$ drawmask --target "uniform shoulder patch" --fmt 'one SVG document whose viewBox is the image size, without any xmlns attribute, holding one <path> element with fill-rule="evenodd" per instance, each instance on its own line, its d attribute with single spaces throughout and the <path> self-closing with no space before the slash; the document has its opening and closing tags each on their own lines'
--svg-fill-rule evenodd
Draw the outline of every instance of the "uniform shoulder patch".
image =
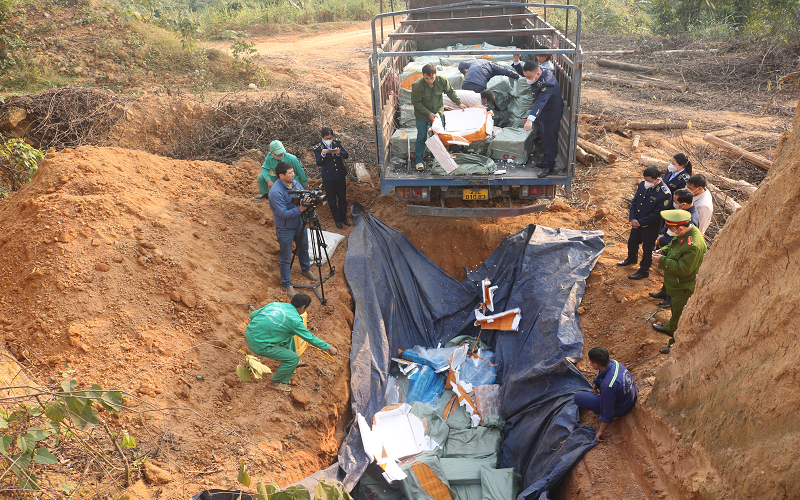
<svg viewBox="0 0 800 500">
<path fill-rule="evenodd" d="M 691 236 L 688 236 L 688 242 L 687 240 L 688 245 L 693 245 L 693 241 Z"/>
<path fill-rule="evenodd" d="M 664 202 L 664 206 L 667 207 L 669 204 L 669 200 L 665 200 Z"/>
</svg>

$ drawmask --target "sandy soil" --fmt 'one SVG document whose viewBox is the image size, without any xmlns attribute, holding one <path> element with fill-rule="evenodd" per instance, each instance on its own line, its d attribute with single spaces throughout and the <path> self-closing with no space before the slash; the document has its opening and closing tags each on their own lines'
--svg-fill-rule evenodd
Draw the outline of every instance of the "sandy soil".
<svg viewBox="0 0 800 500">
<path fill-rule="evenodd" d="M 86 147 L 49 154 L 33 182 L 0 206 L 0 300 L 4 305 L 0 325 L 7 348 L 18 360 L 35 366 L 46 384 L 57 379 L 60 365 L 71 364 L 81 381 L 121 387 L 137 395 L 115 425 L 129 430 L 158 463 L 177 477 L 159 491 L 162 498 L 185 498 L 203 486 L 234 486 L 239 459 L 246 459 L 254 476 L 285 484 L 332 464 L 347 420 L 348 370 L 345 362 L 330 363 L 312 353 L 304 356 L 310 367 L 298 369 L 293 397 L 268 391 L 263 381 L 244 384 L 233 378 L 251 305 L 284 299 L 277 274 L 277 246 L 267 206 L 252 201 L 259 164 L 246 160 L 231 166 L 210 162 L 177 161 L 127 149 Z M 631 140 L 582 122 L 592 140 L 619 153 L 615 165 L 578 166 L 574 194 L 557 198 L 548 211 L 517 218 L 489 219 L 441 219 L 405 214 L 405 206 L 368 184 L 350 184 L 348 197 L 405 234 L 435 262 L 457 279 L 482 262 L 506 236 L 529 224 L 605 231 L 607 247 L 589 278 L 580 312 L 587 350 L 599 344 L 610 349 L 612 356 L 630 367 L 642 392 L 639 408 L 610 427 L 607 441 L 594 448 L 566 479 L 561 495 L 565 499 L 713 498 L 721 477 L 703 450 L 656 412 L 649 400 L 655 379 L 684 357 L 681 338 L 671 358 L 657 354 L 667 340 L 647 323 L 669 319 L 646 293 L 660 289 L 660 275 L 636 282 L 625 278 L 631 271 L 614 265 L 625 257 L 627 205 L 641 176 L 640 154 L 665 160 L 681 150 L 690 155 L 697 172 L 759 177 L 758 168 L 706 146 L 701 137 L 710 130 L 733 129 L 726 139 L 771 157 L 782 133 L 790 129 L 789 118 L 742 111 L 714 111 L 707 100 L 690 107 L 669 101 L 667 91 L 613 88 L 587 82 L 582 93 L 583 112 L 641 121 L 692 120 L 694 127 L 680 132 L 643 131 L 640 151 L 631 151 Z M 371 110 L 365 49 L 372 38 L 364 23 L 333 34 L 283 33 L 259 40 L 257 46 L 274 72 L 283 67 L 287 83 L 308 82 L 342 89 L 352 107 L 368 117 Z M 343 274 L 338 271 L 327 289 L 331 303 L 311 308 L 310 325 L 319 327 L 321 336 L 348 351 L 353 306 Z M 162 127 L 172 127 L 168 97 L 149 108 L 145 100 L 137 104 L 146 120 L 133 117 L 114 139 L 131 148 L 146 149 L 160 141 L 146 138 L 154 120 L 164 120 Z M 333 257 L 333 264 L 341 271 L 346 244 Z M 328 210 L 319 212 L 325 229 L 334 227 Z M 673 482 L 674 475 L 693 473 L 696 481 Z M 181 108 L 182 120 L 195 120 L 193 107 Z M 709 484 L 705 498 L 692 485 Z M 726 217 L 718 213 L 714 223 L 721 229 Z M 589 364 L 582 361 L 577 365 L 591 377 Z M 597 425 L 595 417 L 585 414 L 584 422 Z M 154 407 L 171 409 L 142 413 Z"/>
</svg>

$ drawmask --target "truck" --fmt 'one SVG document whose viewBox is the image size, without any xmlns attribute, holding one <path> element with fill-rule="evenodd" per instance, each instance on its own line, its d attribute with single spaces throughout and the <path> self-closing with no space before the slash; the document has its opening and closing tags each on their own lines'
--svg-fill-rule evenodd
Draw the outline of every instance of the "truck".
<svg viewBox="0 0 800 500">
<path fill-rule="evenodd" d="M 580 96 L 582 57 L 580 34 L 581 10 L 575 6 L 554 4 L 534 4 L 521 1 L 472 1 L 448 4 L 446 0 L 407 0 L 408 10 L 394 11 L 394 0 L 390 0 L 392 11 L 381 13 L 372 18 L 372 53 L 370 57 L 370 81 L 376 142 L 376 159 L 379 171 L 382 195 L 394 194 L 396 200 L 411 202 L 439 200 L 441 206 L 407 204 L 407 212 L 438 216 L 515 216 L 546 209 L 544 203 L 514 207 L 513 200 L 545 200 L 554 198 L 557 186 L 562 186 L 569 194 L 574 173 Z M 411 159 L 401 163 L 390 154 L 390 141 L 398 126 L 400 83 L 398 77 L 412 58 L 420 56 L 437 56 L 449 58 L 468 56 L 490 59 L 496 56 L 511 56 L 515 53 L 528 56 L 551 53 L 565 108 L 559 128 L 557 174 L 540 178 L 536 167 L 525 160 L 502 175 L 435 175 L 414 170 Z M 452 198 L 471 200 L 502 199 L 509 207 L 470 207 L 448 208 L 446 200 Z M 548 13 L 563 26 L 563 32 L 546 21 Z M 567 38 L 567 33 L 573 34 L 574 41 Z M 570 31 L 570 19 L 574 22 Z"/>
</svg>

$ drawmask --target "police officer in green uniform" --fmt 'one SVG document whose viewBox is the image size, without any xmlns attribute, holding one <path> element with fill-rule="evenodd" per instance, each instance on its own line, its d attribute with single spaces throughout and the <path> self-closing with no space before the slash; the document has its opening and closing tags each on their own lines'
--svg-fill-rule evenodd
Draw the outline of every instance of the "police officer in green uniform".
<svg viewBox="0 0 800 500">
<path fill-rule="evenodd" d="M 675 234 L 671 242 L 653 254 L 653 262 L 664 271 L 664 282 L 667 294 L 672 298 L 671 305 L 672 317 L 666 325 L 652 324 L 653 329 L 670 336 L 668 346 L 659 353 L 668 354 L 674 342 L 674 334 L 683 310 L 695 288 L 696 276 L 708 247 L 701 232 L 691 221 L 691 214 L 684 210 L 665 210 L 660 213 L 668 230 Z"/>
</svg>

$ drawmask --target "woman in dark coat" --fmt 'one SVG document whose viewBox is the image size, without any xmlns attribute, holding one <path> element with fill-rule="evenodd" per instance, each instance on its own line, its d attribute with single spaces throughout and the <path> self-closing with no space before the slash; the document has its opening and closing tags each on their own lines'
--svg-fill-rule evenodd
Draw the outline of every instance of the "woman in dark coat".
<svg viewBox="0 0 800 500">
<path fill-rule="evenodd" d="M 347 220 L 346 181 L 347 170 L 343 160 L 350 156 L 342 146 L 339 139 L 335 138 L 332 130 L 329 126 L 321 129 L 322 141 L 313 148 L 317 165 L 321 167 L 321 176 L 328 203 L 337 228 L 341 230 L 343 224 L 351 227 L 351 223 Z"/>
</svg>

